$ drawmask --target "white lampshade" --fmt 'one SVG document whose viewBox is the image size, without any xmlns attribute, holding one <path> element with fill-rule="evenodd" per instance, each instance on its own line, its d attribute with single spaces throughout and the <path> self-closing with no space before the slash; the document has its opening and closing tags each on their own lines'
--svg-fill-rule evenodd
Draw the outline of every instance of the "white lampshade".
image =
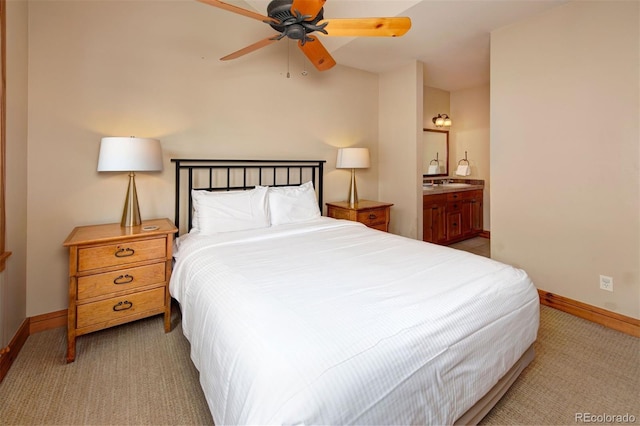
<svg viewBox="0 0 640 426">
<path fill-rule="evenodd" d="M 351 169 L 351 181 L 347 200 L 351 206 L 357 205 L 358 199 L 355 172 L 355 169 L 360 168 L 370 168 L 370 156 L 368 148 L 339 148 L 337 155 L 336 168 L 346 168 Z"/>
<path fill-rule="evenodd" d="M 155 139 L 131 137 L 106 137 L 101 140 L 97 172 L 112 171 L 123 171 L 127 172 L 136 171 L 163 171 L 163 166 L 162 151 L 160 141 Z"/>
<path fill-rule="evenodd" d="M 342 148 L 338 150 L 336 165 L 336 168 L 370 168 L 370 156 L 368 148 Z"/>
<path fill-rule="evenodd" d="M 106 137 L 101 139 L 97 172 L 129 172 L 129 184 L 126 196 L 121 223 L 121 227 L 130 227 L 142 225 L 135 183 L 135 171 L 161 171 L 163 168 L 162 149 L 159 141 L 155 139 L 130 137 Z"/>
</svg>

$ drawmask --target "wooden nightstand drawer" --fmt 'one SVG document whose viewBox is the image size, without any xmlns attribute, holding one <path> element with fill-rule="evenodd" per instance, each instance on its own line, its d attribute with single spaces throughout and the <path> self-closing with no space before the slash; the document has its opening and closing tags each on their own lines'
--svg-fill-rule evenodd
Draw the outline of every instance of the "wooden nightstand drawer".
<svg viewBox="0 0 640 426">
<path fill-rule="evenodd" d="M 124 241 L 117 244 L 113 244 L 82 248 L 78 249 L 78 271 L 86 271 L 99 268 L 124 265 L 147 260 L 162 259 L 166 257 L 166 238 L 156 238 L 147 240 L 135 241 Z"/>
<path fill-rule="evenodd" d="M 127 317 L 153 310 L 163 310 L 165 302 L 165 287 L 159 287 L 159 288 L 108 299 L 102 301 L 84 304 L 77 306 L 77 322 L 76 327 L 79 329 L 97 324 L 106 323 L 118 323 Z"/>
<path fill-rule="evenodd" d="M 106 295 L 117 292 L 130 290 L 147 285 L 158 283 L 166 282 L 165 271 L 165 262 L 140 267 L 125 269 L 104 273 L 78 277 L 77 283 L 78 287 L 77 292 L 77 299 L 81 300 Z"/>
<path fill-rule="evenodd" d="M 343 209 L 332 208 L 330 205 L 328 208 L 328 217 L 337 218 L 335 219 L 353 220 L 353 216 L 351 211 Z"/>
<path fill-rule="evenodd" d="M 371 228 L 388 232 L 390 217 L 390 208 L 394 204 L 375 201 L 364 200 L 360 200 L 357 204 L 353 205 L 347 202 L 334 202 L 326 203 L 327 207 L 327 216 L 337 219 L 343 219 L 360 222 Z"/>
<path fill-rule="evenodd" d="M 386 232 L 388 232 L 388 228 L 386 223 L 381 223 L 383 224 L 372 225 L 368 225 L 370 228 L 375 229 Z"/>
<path fill-rule="evenodd" d="M 370 227 L 374 227 L 377 225 L 382 225 L 388 222 L 387 218 L 388 208 L 382 208 L 380 209 L 376 209 L 361 211 L 358 212 L 357 217 L 357 221 L 362 223 Z"/>
</svg>

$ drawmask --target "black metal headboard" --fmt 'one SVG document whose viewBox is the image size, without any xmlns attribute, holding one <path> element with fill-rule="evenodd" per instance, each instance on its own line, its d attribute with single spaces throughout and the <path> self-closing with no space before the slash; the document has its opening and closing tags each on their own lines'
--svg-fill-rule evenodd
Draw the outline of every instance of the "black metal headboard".
<svg viewBox="0 0 640 426">
<path fill-rule="evenodd" d="M 175 223 L 179 230 L 181 226 L 181 210 L 187 214 L 187 231 L 192 228 L 192 216 L 193 208 L 191 196 L 191 190 L 224 191 L 253 189 L 256 185 L 267 186 L 283 186 L 298 185 L 312 180 L 317 193 L 319 206 L 322 212 L 323 176 L 323 167 L 326 160 L 236 160 L 214 159 L 171 159 L 176 168 L 175 195 Z M 181 178 L 186 176 L 186 182 Z"/>
</svg>

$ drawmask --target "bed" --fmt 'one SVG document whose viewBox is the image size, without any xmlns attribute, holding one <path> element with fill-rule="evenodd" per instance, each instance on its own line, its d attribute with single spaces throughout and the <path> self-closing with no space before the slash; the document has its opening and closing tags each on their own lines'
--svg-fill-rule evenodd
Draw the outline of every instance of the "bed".
<svg viewBox="0 0 640 426">
<path fill-rule="evenodd" d="M 323 161 L 176 160 L 176 222 L 183 233 L 176 241 L 170 291 L 181 307 L 183 332 L 191 345 L 191 357 L 200 374 L 201 384 L 215 424 L 476 424 L 493 407 L 532 359 L 539 321 L 538 294 L 525 271 L 480 256 L 367 228 L 360 223 L 321 217 Z"/>
</svg>

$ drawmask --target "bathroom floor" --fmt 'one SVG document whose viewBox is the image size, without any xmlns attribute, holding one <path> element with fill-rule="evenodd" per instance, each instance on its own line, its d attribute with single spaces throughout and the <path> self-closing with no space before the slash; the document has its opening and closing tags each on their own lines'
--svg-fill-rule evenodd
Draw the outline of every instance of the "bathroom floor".
<svg viewBox="0 0 640 426">
<path fill-rule="evenodd" d="M 490 239 L 482 237 L 476 237 L 449 245 L 449 247 L 473 253 L 479 255 L 487 257 L 491 257 L 490 250 Z"/>
</svg>

